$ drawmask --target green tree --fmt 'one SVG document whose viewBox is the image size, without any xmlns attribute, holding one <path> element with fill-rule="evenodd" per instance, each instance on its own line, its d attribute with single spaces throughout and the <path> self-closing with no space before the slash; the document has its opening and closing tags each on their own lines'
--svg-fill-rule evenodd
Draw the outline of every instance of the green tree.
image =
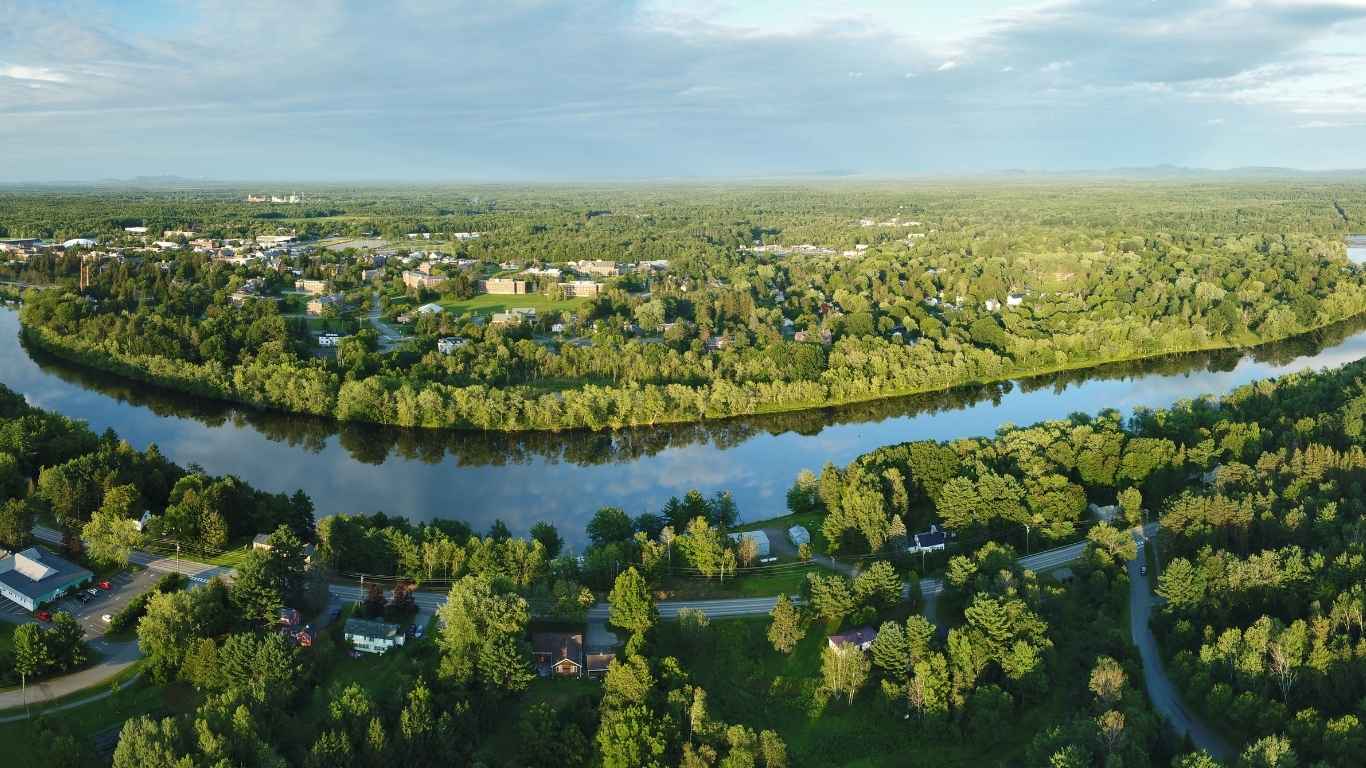
<svg viewBox="0 0 1366 768">
<path fill-rule="evenodd" d="M 193 609 L 193 599 L 189 593 L 179 591 L 154 594 L 147 603 L 145 614 L 137 626 L 139 647 L 148 658 L 153 677 L 162 682 L 169 681 L 181 665 L 188 650 L 188 640 L 196 636 Z"/>
<path fill-rule="evenodd" d="M 838 648 L 827 645 L 822 649 L 822 677 L 824 689 L 834 696 L 843 696 L 848 704 L 852 704 L 853 700 L 866 682 L 870 669 L 870 664 L 864 652 L 856 646 L 847 644 Z"/>
<path fill-rule="evenodd" d="M 27 546 L 31 539 L 31 532 L 35 516 L 30 502 L 25 499 L 14 498 L 0 502 L 0 545 L 11 550 L 20 550 Z"/>
<path fill-rule="evenodd" d="M 824 575 L 814 572 L 807 575 L 807 585 L 811 604 L 817 614 L 832 624 L 836 624 L 854 610 L 854 599 L 847 579 L 839 574 Z"/>
<path fill-rule="evenodd" d="M 125 722 L 120 732 L 112 763 L 113 768 L 194 768 L 195 762 L 188 754 L 181 755 L 184 746 L 182 735 L 173 718 L 165 718 L 158 721 L 146 716 L 137 716 Z"/>
<path fill-rule="evenodd" d="M 645 580 L 634 567 L 630 567 L 616 577 L 614 586 L 609 595 L 609 622 L 614 626 L 635 634 L 643 634 L 649 631 L 657 619 L 658 613 Z"/>
<path fill-rule="evenodd" d="M 535 540 L 541 543 L 547 560 L 552 560 L 558 557 L 563 547 L 563 540 L 553 524 L 543 521 L 539 521 L 530 528 L 530 536 Z"/>
<path fill-rule="evenodd" d="M 111 566 L 122 567 L 127 566 L 132 549 L 140 542 L 141 537 L 131 516 L 140 504 L 136 486 L 126 485 L 113 488 L 106 492 L 104 504 L 92 514 L 91 518 L 84 526 L 81 533 L 91 558 L 100 563 Z"/>
<path fill-rule="evenodd" d="M 773 608 L 770 613 L 771 621 L 767 635 L 775 650 L 785 654 L 790 654 L 806 633 L 801 626 L 799 611 L 786 594 L 780 594 L 776 600 Z"/>
<path fill-rule="evenodd" d="M 587 532 L 594 545 L 602 545 L 615 542 L 622 542 L 630 540 L 634 531 L 632 521 L 622 509 L 615 507 L 603 507 L 596 512 L 587 526 Z"/>
<path fill-rule="evenodd" d="M 853 584 L 853 594 L 855 602 L 861 606 L 871 606 L 878 610 L 884 610 L 892 607 L 901 602 L 903 583 L 891 564 L 885 561 L 876 561 L 855 578 Z"/>
<path fill-rule="evenodd" d="M 270 551 L 253 548 L 238 567 L 230 594 L 233 603 L 245 619 L 269 626 L 277 621 L 280 609 L 284 606 L 285 594 L 278 570 Z"/>
</svg>

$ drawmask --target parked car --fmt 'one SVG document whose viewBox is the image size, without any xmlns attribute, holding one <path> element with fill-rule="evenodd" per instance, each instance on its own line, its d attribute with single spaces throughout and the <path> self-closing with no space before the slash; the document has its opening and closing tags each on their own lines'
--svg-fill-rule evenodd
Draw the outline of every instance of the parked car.
<svg viewBox="0 0 1366 768">
<path fill-rule="evenodd" d="M 97 585 L 99 589 L 107 591 L 111 589 L 111 583 L 108 580 L 102 581 Z"/>
<path fill-rule="evenodd" d="M 111 623 L 113 617 L 109 614 L 103 614 L 101 620 L 105 623 Z"/>
<path fill-rule="evenodd" d="M 99 592 L 96 588 L 92 587 L 88 589 L 87 588 L 86 592 L 89 596 L 94 597 L 98 596 Z"/>
<path fill-rule="evenodd" d="M 43 622 L 47 622 L 51 620 L 51 615 L 49 611 L 45 610 L 40 610 L 34 614 L 36 619 Z"/>
<path fill-rule="evenodd" d="M 419 640 L 423 638 L 424 634 L 424 628 L 419 626 L 415 631 L 415 639 Z"/>
<path fill-rule="evenodd" d="M 1146 570 L 1146 565 L 1141 565 L 1140 570 L 1141 575 L 1142 575 L 1146 576 L 1147 568 Z"/>
</svg>

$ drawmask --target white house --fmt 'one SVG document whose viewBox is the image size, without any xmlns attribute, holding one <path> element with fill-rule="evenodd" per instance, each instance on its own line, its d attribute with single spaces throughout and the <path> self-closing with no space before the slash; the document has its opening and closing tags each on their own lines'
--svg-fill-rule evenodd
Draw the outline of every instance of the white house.
<svg viewBox="0 0 1366 768">
<path fill-rule="evenodd" d="M 945 531 L 938 529 L 937 525 L 932 525 L 928 531 L 916 533 L 911 538 L 907 550 L 911 554 L 935 551 L 944 551 L 947 539 L 947 535 Z"/>
<path fill-rule="evenodd" d="M 995 299 L 987 299 L 984 303 L 985 309 L 989 312 L 995 312 L 999 310 L 1001 305 L 999 301 Z"/>
<path fill-rule="evenodd" d="M 140 532 L 144 532 L 147 526 L 156 516 L 149 511 L 145 511 L 139 519 L 132 521 L 134 529 Z"/>
<path fill-rule="evenodd" d="M 131 226 L 123 228 L 125 232 L 135 234 L 146 234 L 148 231 L 148 227 L 144 226 Z"/>
<path fill-rule="evenodd" d="M 416 310 L 419 314 L 441 314 L 444 310 L 439 304 L 433 303 L 429 303 L 421 306 Z"/>
<path fill-rule="evenodd" d="M 470 343 L 467 339 L 456 337 L 444 337 L 437 340 L 437 348 L 440 353 L 444 355 L 452 354 L 456 350 Z"/>
<path fill-rule="evenodd" d="M 1006 300 L 1007 306 L 1014 307 L 1022 305 L 1024 298 L 1023 294 L 1018 294 L 1014 293 L 1008 295 Z"/>
<path fill-rule="evenodd" d="M 383 653 L 395 647 L 404 645 L 405 636 L 397 624 L 351 618 L 346 621 L 344 628 L 344 639 L 352 644 L 355 650 L 368 653 Z"/>
</svg>

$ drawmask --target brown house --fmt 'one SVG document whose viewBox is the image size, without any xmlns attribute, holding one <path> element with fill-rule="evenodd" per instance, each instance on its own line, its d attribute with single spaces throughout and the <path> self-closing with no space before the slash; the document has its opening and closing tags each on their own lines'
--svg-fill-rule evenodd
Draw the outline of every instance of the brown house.
<svg viewBox="0 0 1366 768">
<path fill-rule="evenodd" d="M 590 678 L 603 678 L 607 672 L 610 663 L 616 656 L 615 652 L 611 649 L 589 650 L 586 657 L 586 672 Z"/>
<path fill-rule="evenodd" d="M 542 676 L 566 676 L 581 677 L 584 671 L 583 656 L 583 635 L 576 633 L 533 633 L 532 646 L 538 673 Z"/>
</svg>

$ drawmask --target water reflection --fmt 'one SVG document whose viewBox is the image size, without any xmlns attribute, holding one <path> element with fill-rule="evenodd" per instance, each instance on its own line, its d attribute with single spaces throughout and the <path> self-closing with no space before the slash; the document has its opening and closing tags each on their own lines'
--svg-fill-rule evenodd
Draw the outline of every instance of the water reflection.
<svg viewBox="0 0 1366 768">
<path fill-rule="evenodd" d="M 990 434 L 1004 423 L 1022 424 L 1107 408 L 1163 407 L 1180 399 L 1222 393 L 1254 379 L 1303 368 L 1338 365 L 1366 354 L 1366 316 L 1308 336 L 1252 350 L 1180 355 L 938 393 L 794 413 L 684 425 L 597 432 L 491 434 L 445 430 L 406 430 L 266 412 L 198 399 L 75 367 L 19 345 L 16 313 L 0 309 L 0 380 L 37 404 L 89 422 L 94 429 L 112 428 L 139 448 L 153 442 L 179 463 L 198 462 L 211 472 L 235 474 L 265 489 L 290 491 L 299 486 L 315 498 L 321 513 L 385 511 L 418 520 L 458 516 L 481 528 L 500 518 L 518 532 L 540 519 L 555 520 L 572 543 L 581 543 L 583 525 L 599 505 L 615 504 L 637 515 L 690 488 L 733 490 L 743 516 L 751 519 L 781 512 L 784 492 L 799 468 L 844 462 L 877 446 L 911 439 L 943 439 Z"/>
</svg>

